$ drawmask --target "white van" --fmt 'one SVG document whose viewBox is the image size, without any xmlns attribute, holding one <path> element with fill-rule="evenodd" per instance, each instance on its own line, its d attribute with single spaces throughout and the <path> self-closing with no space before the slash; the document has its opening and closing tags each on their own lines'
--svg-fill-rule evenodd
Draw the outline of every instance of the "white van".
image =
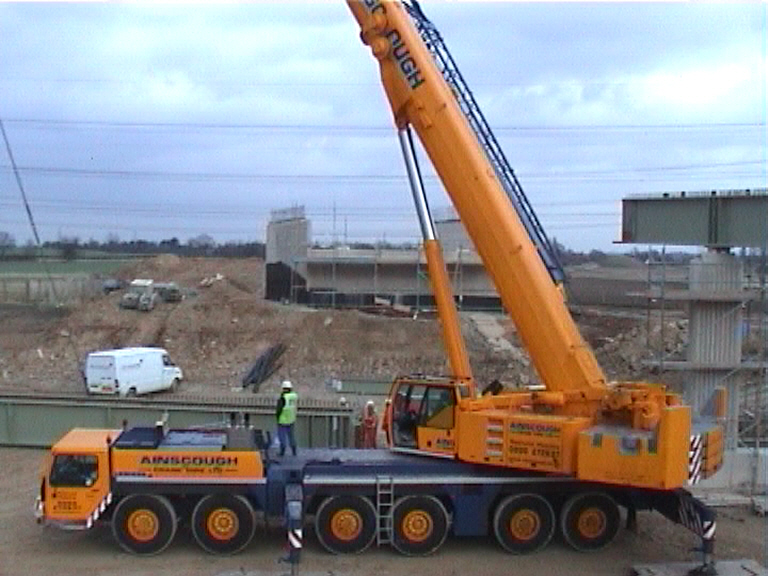
<svg viewBox="0 0 768 576">
<path fill-rule="evenodd" d="M 96 394 L 118 394 L 122 396 L 133 396 L 161 390 L 175 390 L 183 377 L 181 369 L 173 364 L 166 350 L 161 348 L 141 347 L 134 347 L 89 353 L 86 360 L 85 375 L 87 393 Z"/>
</svg>

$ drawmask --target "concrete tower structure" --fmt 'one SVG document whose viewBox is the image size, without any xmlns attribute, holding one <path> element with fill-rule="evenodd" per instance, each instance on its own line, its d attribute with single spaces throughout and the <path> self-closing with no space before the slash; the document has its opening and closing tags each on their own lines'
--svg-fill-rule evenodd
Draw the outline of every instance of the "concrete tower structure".
<svg viewBox="0 0 768 576">
<path fill-rule="evenodd" d="M 765 358 L 750 363 L 743 360 L 744 310 L 748 302 L 760 299 L 759 290 L 746 285 L 742 263 L 730 252 L 733 248 L 744 247 L 762 250 L 764 258 L 768 245 L 768 189 L 713 191 L 694 193 L 667 193 L 657 196 L 635 196 L 623 200 L 622 241 L 626 243 L 703 246 L 708 250 L 691 263 L 688 290 L 661 296 L 665 298 L 687 301 L 689 312 L 689 337 L 686 362 L 664 362 L 664 368 L 685 370 L 683 397 L 696 414 L 713 413 L 714 393 L 718 388 L 724 388 L 728 394 L 726 417 L 726 442 L 725 485 L 745 484 L 752 469 L 752 486 L 766 484 L 766 470 L 760 464 L 762 451 L 757 449 L 748 454 L 739 448 L 739 414 L 745 408 L 759 415 L 765 406 L 746 406 L 741 397 L 741 389 L 747 373 L 768 379 Z M 763 307 L 761 323 L 766 323 L 766 311 Z"/>
<path fill-rule="evenodd" d="M 709 250 L 690 264 L 689 295 L 689 339 L 687 351 L 687 374 L 684 398 L 697 414 L 714 413 L 713 401 L 716 389 L 726 388 L 728 400 L 726 431 L 726 443 L 728 448 L 735 448 L 737 443 L 740 396 L 742 376 L 739 372 L 742 362 L 743 306 L 749 295 L 744 289 L 743 265 L 733 254 L 723 250 Z"/>
</svg>

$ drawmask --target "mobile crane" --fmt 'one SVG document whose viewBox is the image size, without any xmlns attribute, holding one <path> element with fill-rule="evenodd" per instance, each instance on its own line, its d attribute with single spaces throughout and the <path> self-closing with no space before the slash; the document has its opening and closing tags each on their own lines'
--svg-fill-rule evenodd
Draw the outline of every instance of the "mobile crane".
<svg viewBox="0 0 768 576">
<path fill-rule="evenodd" d="M 581 336 L 538 246 L 507 195 L 498 173 L 469 124 L 465 114 L 402 4 L 366 0 L 349 4 L 362 29 L 362 37 L 380 64 L 382 81 L 398 128 L 429 258 L 436 263 L 429 267 L 454 377 L 460 398 L 454 424 L 399 441 L 399 422 L 408 420 L 397 405 L 392 408 L 393 446 L 446 455 L 470 462 L 573 475 L 583 480 L 654 489 L 675 489 L 687 481 L 691 414 L 676 395 L 649 383 L 608 383 L 592 352 Z M 547 391 L 539 392 L 520 391 L 474 399 L 474 386 L 451 298 L 443 296 L 449 283 L 439 275 L 443 269 L 413 151 L 409 127 L 416 131 L 500 295 Z M 722 454 L 721 429 L 713 421 L 696 430 L 707 448 L 707 475 L 718 468 Z M 411 10 L 426 31 L 427 22 L 414 2 Z M 396 389 L 393 400 L 409 395 L 405 381 Z M 533 430 L 546 431 L 546 443 Z"/>
<path fill-rule="evenodd" d="M 347 0 L 364 40 L 379 63 L 382 82 L 394 115 L 424 241 L 430 275 L 452 373 L 449 377 L 408 376 L 394 380 L 384 420 L 390 450 L 305 450 L 296 458 L 273 461 L 259 434 L 245 423 L 217 430 L 166 430 L 163 426 L 122 430 L 73 430 L 53 447 L 43 475 L 36 509 L 39 521 L 71 528 L 90 528 L 97 520 L 110 519 L 115 537 L 126 550 L 139 554 L 158 553 L 172 542 L 179 519 L 188 520 L 195 538 L 208 552 L 232 553 L 245 547 L 254 535 L 255 509 L 276 517 L 284 513 L 288 499 L 301 502 L 302 513 L 312 516 L 318 540 L 332 553 L 359 552 L 375 541 L 411 555 L 434 552 L 451 532 L 457 536 L 494 534 L 500 545 L 513 554 L 543 549 L 557 531 L 576 550 L 593 550 L 609 544 L 620 527 L 620 506 L 626 508 L 631 521 L 637 509 L 654 509 L 700 536 L 706 565 L 711 563 L 715 529 L 715 515 L 682 486 L 717 472 L 723 459 L 722 427 L 715 421 L 692 422 L 691 410 L 662 386 L 645 383 L 608 383 L 570 315 L 559 285 L 564 276 L 545 234 L 434 26 L 416 4 L 373 0 Z M 496 287 L 547 390 L 518 390 L 478 396 L 441 253 L 429 213 L 410 128 L 417 133 Z"/>
</svg>

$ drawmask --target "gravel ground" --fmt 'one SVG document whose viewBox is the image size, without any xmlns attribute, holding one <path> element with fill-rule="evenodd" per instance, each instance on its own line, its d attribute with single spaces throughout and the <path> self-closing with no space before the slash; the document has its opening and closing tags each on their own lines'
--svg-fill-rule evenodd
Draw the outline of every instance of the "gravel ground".
<svg viewBox="0 0 768 576">
<path fill-rule="evenodd" d="M 289 567 L 276 563 L 283 552 L 284 534 L 278 525 L 260 532 L 248 550 L 234 557 L 217 557 L 206 554 L 195 546 L 188 534 L 181 531 L 169 549 L 157 557 L 139 558 L 123 553 L 113 540 L 108 525 L 85 533 L 64 532 L 34 524 L 32 506 L 38 486 L 38 472 L 45 451 L 5 448 L 0 452 L 0 576 L 87 576 L 109 575 L 132 576 L 197 576 L 274 575 L 290 573 Z M 301 570 L 302 575 L 366 576 L 396 574 L 447 576 L 514 574 L 609 576 L 628 574 L 633 564 L 642 563 L 696 560 L 696 555 L 690 551 L 698 542 L 691 534 L 654 513 L 640 513 L 637 533 L 623 531 L 609 548 L 593 554 L 576 553 L 555 541 L 542 553 L 519 557 L 506 554 L 490 539 L 450 539 L 436 555 L 424 558 L 405 558 L 388 549 L 370 550 L 358 556 L 333 556 L 324 552 L 311 533 L 307 535 Z M 767 564 L 768 521 L 740 508 L 719 509 L 718 528 L 718 556 L 723 559 L 748 558 Z"/>
</svg>

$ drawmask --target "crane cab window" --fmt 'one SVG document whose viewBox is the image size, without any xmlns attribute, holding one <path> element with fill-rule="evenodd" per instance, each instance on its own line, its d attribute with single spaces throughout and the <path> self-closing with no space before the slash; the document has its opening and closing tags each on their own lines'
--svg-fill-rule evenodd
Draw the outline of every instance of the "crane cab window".
<svg viewBox="0 0 768 576">
<path fill-rule="evenodd" d="M 50 485 L 53 487 L 88 487 L 94 484 L 98 477 L 98 458 L 94 455 L 57 454 L 54 459 L 50 475 Z"/>
<path fill-rule="evenodd" d="M 417 441 L 416 435 L 418 427 L 423 427 L 443 429 L 452 429 L 454 425 L 454 415 L 455 397 L 454 390 L 450 387 L 403 383 L 398 389 L 393 402 L 393 420 L 394 442 L 396 446 L 405 447 L 417 447 Z"/>
<path fill-rule="evenodd" d="M 430 428 L 451 429 L 454 425 L 454 405 L 455 405 L 453 389 L 442 387 L 433 387 L 427 389 L 427 394 L 425 398 L 426 405 L 424 411 L 423 425 Z"/>
</svg>

